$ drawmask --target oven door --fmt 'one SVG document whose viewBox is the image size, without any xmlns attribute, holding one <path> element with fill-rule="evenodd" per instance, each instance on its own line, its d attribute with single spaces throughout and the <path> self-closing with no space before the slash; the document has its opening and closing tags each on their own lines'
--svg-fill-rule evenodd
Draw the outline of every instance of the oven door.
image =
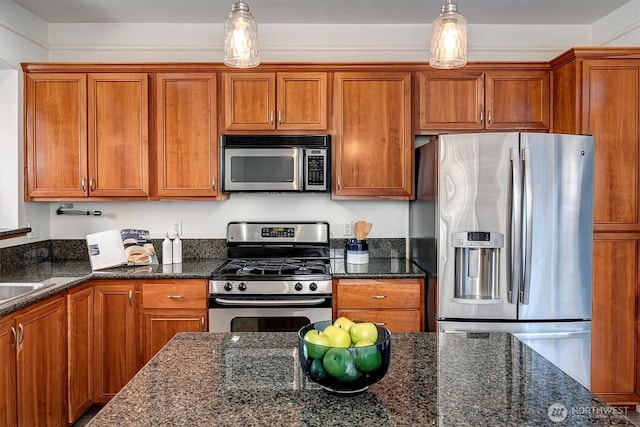
<svg viewBox="0 0 640 427">
<path fill-rule="evenodd" d="M 225 296 L 216 297 L 212 295 L 209 299 L 209 332 L 296 332 L 302 327 L 308 324 L 332 318 L 331 296 L 310 296 L 306 298 L 289 298 L 281 297 L 259 298 L 240 298 Z"/>
<path fill-rule="evenodd" d="M 301 166 L 304 154 L 302 149 L 296 147 L 284 148 L 266 147 L 264 148 L 223 148 L 223 186 L 222 191 L 230 192 L 237 191 L 302 191 L 304 170 Z"/>
</svg>

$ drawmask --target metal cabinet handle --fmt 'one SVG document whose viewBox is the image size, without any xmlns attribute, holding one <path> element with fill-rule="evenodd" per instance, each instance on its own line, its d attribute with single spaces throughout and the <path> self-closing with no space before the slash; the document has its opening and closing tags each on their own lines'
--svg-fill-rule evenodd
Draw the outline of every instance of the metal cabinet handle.
<svg viewBox="0 0 640 427">
<path fill-rule="evenodd" d="M 129 299 L 129 305 L 132 306 L 133 306 L 132 295 L 133 297 L 133 290 L 130 290 L 129 293 L 128 297 Z"/>
<path fill-rule="evenodd" d="M 24 329 L 22 324 L 19 324 L 18 327 L 18 333 L 17 335 L 18 339 L 17 341 L 20 346 L 23 343 L 24 339 Z"/>
<path fill-rule="evenodd" d="M 90 191 L 94 191 L 96 186 L 95 184 L 96 182 L 94 178 L 92 176 L 89 180 L 89 187 Z"/>
<path fill-rule="evenodd" d="M 381 326 L 386 326 L 387 324 L 387 322 L 372 322 L 376 325 Z"/>
<path fill-rule="evenodd" d="M 339 174 L 337 177 L 337 190 L 340 191 L 342 190 L 341 178 Z"/>
<path fill-rule="evenodd" d="M 274 111 L 272 111 L 274 110 L 270 111 L 269 116 L 269 124 L 274 124 Z"/>
<path fill-rule="evenodd" d="M 13 336 L 13 341 L 11 345 L 12 348 L 16 348 L 15 347 L 17 343 L 17 335 L 16 330 L 12 325 L 11 330 L 11 332 Z"/>
<path fill-rule="evenodd" d="M 166 295 L 167 298 L 172 299 L 182 299 L 185 298 L 181 295 Z"/>
<path fill-rule="evenodd" d="M 384 299 L 388 297 L 385 295 L 372 295 L 369 297 L 376 299 Z"/>
<path fill-rule="evenodd" d="M 487 114 L 487 119 L 488 125 L 491 125 L 492 120 L 492 116 L 491 111 L 490 109 Z"/>
<path fill-rule="evenodd" d="M 201 332 L 205 332 L 205 318 L 203 315 L 201 318 Z"/>
<path fill-rule="evenodd" d="M 212 190 L 216 191 L 215 190 L 216 188 L 215 181 L 215 177 L 213 177 L 212 180 Z"/>
<path fill-rule="evenodd" d="M 81 181 L 81 189 L 84 193 L 86 190 L 86 177 L 83 177 Z"/>
<path fill-rule="evenodd" d="M 280 126 L 283 122 L 283 112 L 282 110 L 278 110 L 278 123 Z"/>
<path fill-rule="evenodd" d="M 480 124 L 482 125 L 484 121 L 484 111 L 482 110 L 480 110 L 480 115 L 479 120 L 480 118 Z"/>
</svg>

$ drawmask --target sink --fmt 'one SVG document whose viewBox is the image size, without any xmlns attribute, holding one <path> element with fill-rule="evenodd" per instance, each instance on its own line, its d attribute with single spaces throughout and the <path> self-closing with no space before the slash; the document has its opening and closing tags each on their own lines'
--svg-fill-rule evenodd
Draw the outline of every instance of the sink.
<svg viewBox="0 0 640 427">
<path fill-rule="evenodd" d="M 41 288 L 45 286 L 44 284 L 40 283 L 8 282 L 0 282 L 0 302 L 4 302 L 11 299 L 16 298 L 23 295 L 27 293 Z"/>
</svg>

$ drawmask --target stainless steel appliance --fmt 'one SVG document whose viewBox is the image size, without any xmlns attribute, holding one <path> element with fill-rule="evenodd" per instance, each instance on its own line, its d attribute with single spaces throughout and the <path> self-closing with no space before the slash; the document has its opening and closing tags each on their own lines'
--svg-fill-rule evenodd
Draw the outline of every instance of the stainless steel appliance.
<svg viewBox="0 0 640 427">
<path fill-rule="evenodd" d="M 330 135 L 221 135 L 221 157 L 222 191 L 230 192 L 330 192 Z"/>
<path fill-rule="evenodd" d="M 209 331 L 214 332 L 233 332 L 294 331 L 309 323 L 332 318 L 332 286 L 329 257 L 329 224 L 325 222 L 277 223 L 232 222 L 227 225 L 227 261 L 212 273 L 210 280 L 209 313 Z"/>
<path fill-rule="evenodd" d="M 445 135 L 433 138 L 417 148 L 417 200 L 409 205 L 410 258 L 424 269 L 437 275 L 437 328 L 441 331 L 504 331 L 513 333 L 588 388 L 590 384 L 590 361 L 593 188 L 593 137 L 587 136 L 529 133 L 485 133 L 475 134 Z"/>
</svg>

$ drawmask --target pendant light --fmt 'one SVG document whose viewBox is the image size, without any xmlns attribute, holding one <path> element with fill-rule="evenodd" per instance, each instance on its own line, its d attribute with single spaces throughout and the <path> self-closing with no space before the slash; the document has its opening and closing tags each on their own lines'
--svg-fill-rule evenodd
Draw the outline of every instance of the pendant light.
<svg viewBox="0 0 640 427">
<path fill-rule="evenodd" d="M 224 30 L 225 34 L 224 45 L 224 64 L 231 67 L 242 68 L 249 68 L 254 67 L 260 64 L 258 45 L 257 26 L 257 22 L 249 10 L 248 4 L 244 0 L 240 0 L 233 4 L 232 9 L 225 21 Z"/>
<path fill-rule="evenodd" d="M 440 15 L 433 20 L 429 63 L 433 68 L 456 68 L 464 66 L 467 62 L 467 41 L 466 18 L 458 13 L 456 5 L 448 1 L 442 6 Z"/>
</svg>

